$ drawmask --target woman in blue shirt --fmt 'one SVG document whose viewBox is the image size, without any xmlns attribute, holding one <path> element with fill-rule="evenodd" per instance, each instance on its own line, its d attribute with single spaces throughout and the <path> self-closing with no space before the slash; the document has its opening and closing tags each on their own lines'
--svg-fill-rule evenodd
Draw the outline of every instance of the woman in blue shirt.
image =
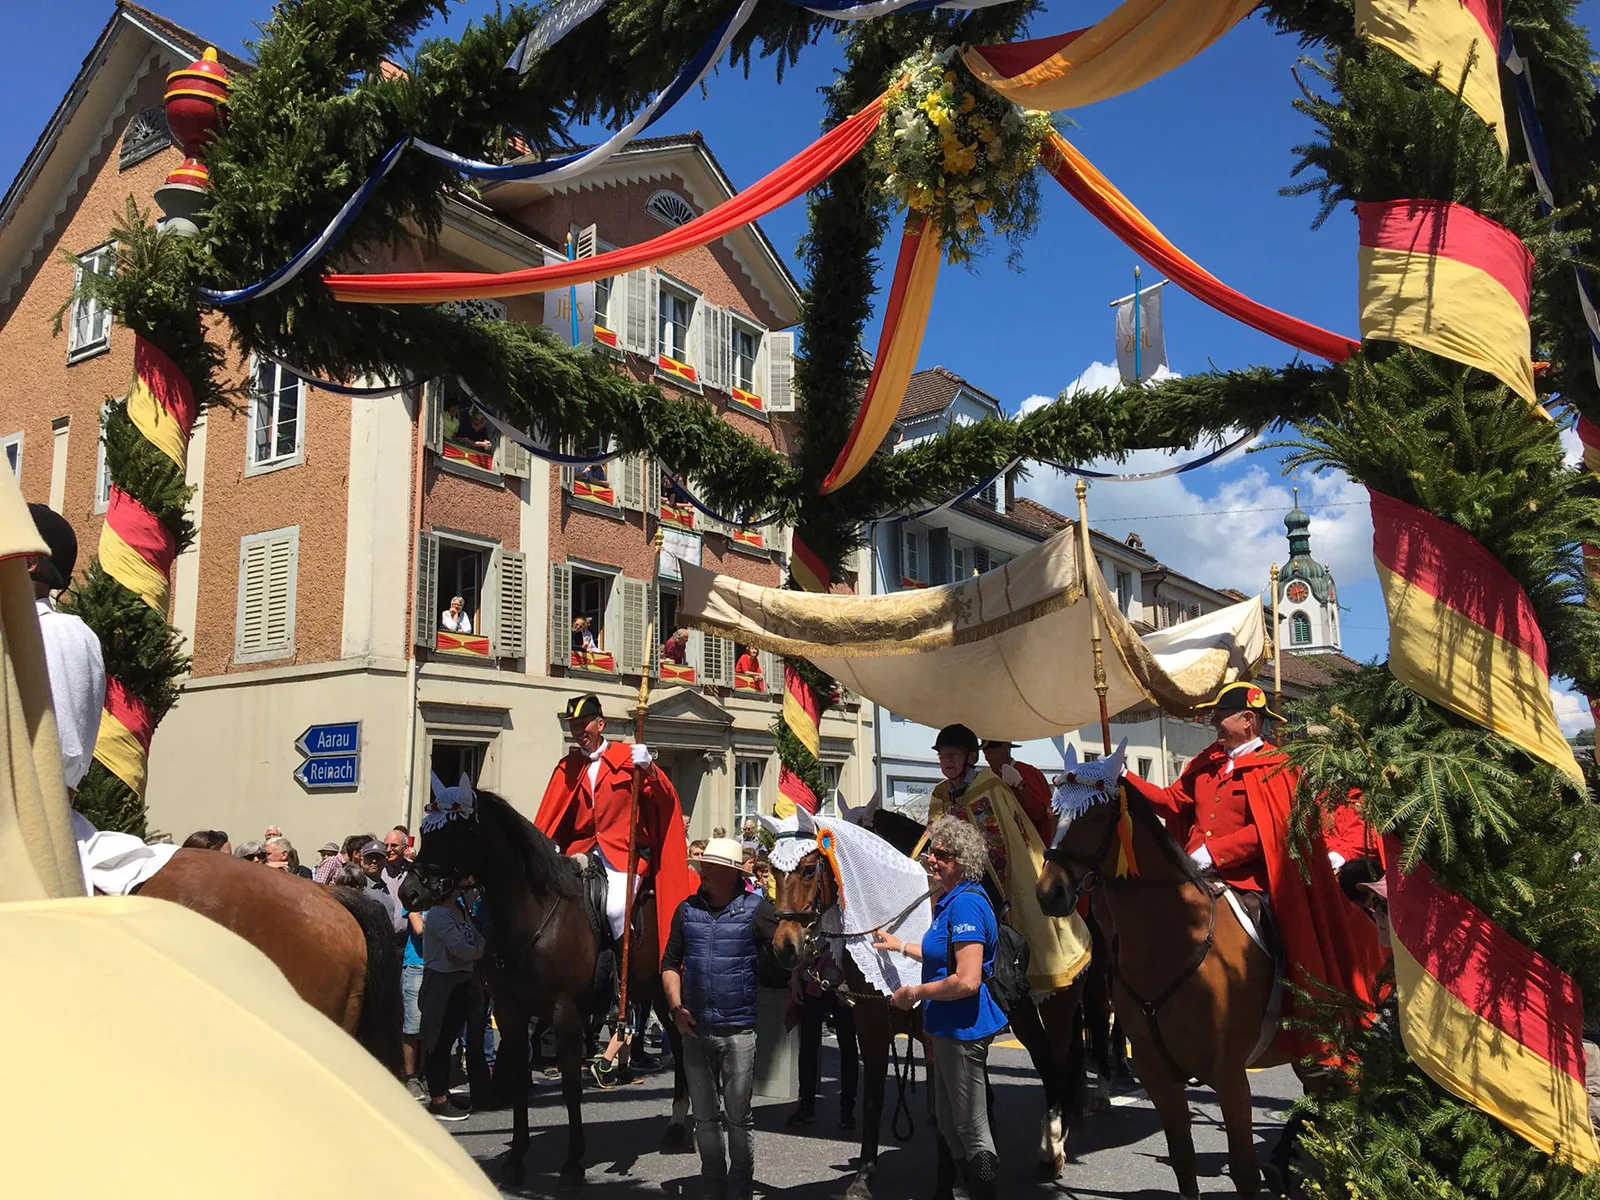
<svg viewBox="0 0 1600 1200">
<path fill-rule="evenodd" d="M 955 816 L 945 816 L 929 830 L 927 854 L 936 892 L 933 923 L 920 944 L 909 944 L 881 929 L 875 934 L 874 949 L 901 952 L 923 963 L 923 983 L 899 987 L 890 1002 L 905 1011 L 923 1003 L 923 1030 L 929 1035 L 937 1124 L 950 1154 L 941 1153 L 934 1197 L 943 1200 L 951 1196 L 954 1182 L 953 1160 L 964 1160 L 970 1200 L 992 1200 L 996 1196 L 997 1160 L 986 1108 L 986 1061 L 991 1039 L 1009 1023 L 982 980 L 992 970 L 998 937 L 997 921 L 980 881 L 988 865 L 987 850 L 978 831 Z"/>
</svg>

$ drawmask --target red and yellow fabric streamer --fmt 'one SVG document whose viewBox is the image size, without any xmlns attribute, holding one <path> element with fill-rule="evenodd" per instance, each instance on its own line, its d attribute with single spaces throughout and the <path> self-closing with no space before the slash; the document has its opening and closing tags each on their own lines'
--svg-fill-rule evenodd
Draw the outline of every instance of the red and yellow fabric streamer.
<svg viewBox="0 0 1600 1200">
<path fill-rule="evenodd" d="M 1502 31 L 1502 0 L 1355 0 L 1356 28 L 1361 35 L 1398 55 L 1427 76 L 1438 70 L 1440 85 L 1454 94 L 1460 88 L 1463 101 L 1494 131 L 1503 155 L 1510 153 L 1499 80 L 1499 48 Z"/>
<path fill-rule="evenodd" d="M 113 485 L 99 542 L 98 553 L 101 564 L 112 577 L 139 595 L 154 609 L 165 616 L 168 607 L 170 574 L 176 555 L 176 546 L 171 533 L 146 507 Z"/>
<path fill-rule="evenodd" d="M 148 754 L 155 723 L 148 707 L 115 678 L 108 678 L 105 704 L 94 752 L 95 758 L 133 791 L 142 796 L 145 788 Z"/>
<path fill-rule="evenodd" d="M 882 118 L 885 100 L 881 95 L 794 157 L 739 194 L 662 235 L 638 244 L 589 257 L 507 272 L 417 272 L 382 274 L 330 274 L 323 278 L 336 299 L 352 303 L 417 304 L 534 294 L 624 274 L 710 243 L 762 217 L 819 184 L 864 147 Z"/>
<path fill-rule="evenodd" d="M 1369 488 L 1374 535 L 1374 557 L 1390 625 L 1390 671 L 1412 691 L 1504 737 L 1529 754 L 1555 766 L 1581 788 L 1585 779 L 1557 722 L 1551 698 L 1546 644 L 1527 594 L 1491 553 L 1463 530 L 1419 509 Z"/>
<path fill-rule="evenodd" d="M 1331 361 L 1343 362 L 1360 347 L 1358 342 L 1270 308 L 1227 286 L 1180 250 L 1061 134 L 1052 133 L 1040 154 L 1045 170 L 1099 221 L 1142 258 L 1196 298 L 1231 317 L 1299 349 Z"/>
<path fill-rule="evenodd" d="M 1050 37 L 970 48 L 962 59 L 974 76 L 1008 99 L 1028 109 L 1054 111 L 1083 106 L 1137 89 L 1200 54 L 1256 7 L 1257 0 L 1127 0 L 1094 26 Z"/>
<path fill-rule="evenodd" d="M 1533 257 L 1512 231 L 1464 206 L 1440 200 L 1402 200 L 1357 203 L 1360 238 L 1360 319 L 1363 338 L 1397 341 L 1488 372 L 1537 407 L 1531 352 L 1530 312 Z"/>
<path fill-rule="evenodd" d="M 878 450 L 892 426 L 916 364 L 927 323 L 942 253 L 939 228 L 926 216 L 909 219 L 903 234 L 870 381 L 847 440 L 819 491 L 825 495 L 846 485 L 864 468 Z"/>
<path fill-rule="evenodd" d="M 1488 1113 L 1541 1151 L 1566 1159 L 1586 1173 L 1600 1163 L 1600 1152 L 1588 1115 L 1582 1035 L 1582 993 L 1571 977 L 1505 932 L 1468 901 L 1440 885 L 1425 862 L 1408 873 L 1399 869 L 1400 845 L 1392 835 L 1384 839 L 1389 871 L 1388 900 L 1401 1035 L 1410 1056 L 1440 1086 Z"/>
</svg>

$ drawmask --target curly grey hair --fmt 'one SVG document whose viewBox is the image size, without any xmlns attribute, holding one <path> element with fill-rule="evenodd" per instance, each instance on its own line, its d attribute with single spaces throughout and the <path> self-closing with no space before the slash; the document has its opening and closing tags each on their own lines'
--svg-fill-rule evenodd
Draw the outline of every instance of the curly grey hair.
<svg viewBox="0 0 1600 1200">
<path fill-rule="evenodd" d="M 928 845 L 932 848 L 949 851 L 968 881 L 980 879 L 989 864 L 988 850 L 981 835 L 971 824 L 955 816 L 948 815 L 939 818 L 929 830 Z"/>
</svg>

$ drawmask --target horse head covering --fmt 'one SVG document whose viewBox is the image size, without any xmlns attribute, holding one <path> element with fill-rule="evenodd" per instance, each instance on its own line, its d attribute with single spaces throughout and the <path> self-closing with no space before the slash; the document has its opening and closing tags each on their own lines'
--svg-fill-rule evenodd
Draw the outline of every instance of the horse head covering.
<svg viewBox="0 0 1600 1200">
<path fill-rule="evenodd" d="M 470 819 L 475 815 L 476 797 L 470 778 L 464 772 L 456 786 L 445 786 L 436 774 L 431 774 L 432 797 L 426 807 L 421 826 L 423 834 L 433 833 L 455 819 Z"/>
<path fill-rule="evenodd" d="M 822 916 L 819 926 L 823 934 L 848 934 L 847 950 L 869 985 L 888 996 L 900 985 L 921 982 L 921 964 L 905 955 L 873 949 L 871 932 L 883 927 L 908 943 L 919 944 L 933 921 L 928 878 L 924 868 L 871 830 L 843 821 L 822 821 L 816 827 L 817 845 L 835 870 L 839 883 L 839 903 Z"/>
<path fill-rule="evenodd" d="M 1112 755 L 1096 761 L 1079 763 L 1075 746 L 1069 745 L 1063 763 L 1063 773 L 1059 778 L 1053 800 L 1053 807 L 1058 814 L 1069 821 L 1081 815 L 1091 807 L 1116 797 L 1118 784 L 1123 773 L 1126 742 L 1124 738 Z"/>
<path fill-rule="evenodd" d="M 816 835 L 816 826 L 810 814 L 797 807 L 794 814 L 783 818 L 776 818 L 766 814 L 758 814 L 757 819 L 777 837 L 769 852 L 768 859 L 772 869 L 786 873 L 796 869 L 802 859 L 819 848 Z"/>
</svg>

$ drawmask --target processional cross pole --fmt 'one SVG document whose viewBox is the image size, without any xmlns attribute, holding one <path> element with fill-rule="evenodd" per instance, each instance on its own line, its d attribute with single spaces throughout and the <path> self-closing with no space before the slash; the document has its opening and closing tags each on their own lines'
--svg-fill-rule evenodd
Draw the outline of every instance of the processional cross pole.
<svg viewBox="0 0 1600 1200">
<path fill-rule="evenodd" d="M 1274 672 L 1274 710 L 1282 713 L 1281 642 L 1281 636 L 1279 608 L 1279 565 L 1274 562 L 1270 567 L 1271 612 L 1272 620 L 1271 637 L 1273 650 Z"/>
<path fill-rule="evenodd" d="M 632 1033 L 628 997 L 631 966 L 632 935 L 638 859 L 638 823 L 644 770 L 634 767 L 630 808 L 627 872 L 625 884 L 625 920 L 622 941 L 618 1006 L 618 1018 L 623 1030 L 619 1061 L 624 1065 L 629 1061 Z M 638 700 L 634 715 L 634 744 L 640 745 L 645 743 L 645 725 L 654 659 L 657 597 L 659 593 L 660 559 L 665 538 L 657 511 L 655 535 L 652 542 L 653 556 L 651 585 L 647 597 L 648 612 L 643 645 Z M 644 454 L 640 460 L 646 504 L 643 520 L 649 522 L 649 456 Z"/>
<path fill-rule="evenodd" d="M 1104 752 L 1108 757 L 1112 751 L 1108 709 L 1108 682 L 1104 661 L 1100 621 L 1098 589 L 1091 583 L 1091 571 L 1098 571 L 1092 550 L 1086 500 L 1088 485 L 1080 476 L 1075 483 L 1075 492 L 1078 504 L 1080 539 L 1082 553 L 1084 586 L 1089 602 L 1094 687 L 1097 694 Z"/>
</svg>

